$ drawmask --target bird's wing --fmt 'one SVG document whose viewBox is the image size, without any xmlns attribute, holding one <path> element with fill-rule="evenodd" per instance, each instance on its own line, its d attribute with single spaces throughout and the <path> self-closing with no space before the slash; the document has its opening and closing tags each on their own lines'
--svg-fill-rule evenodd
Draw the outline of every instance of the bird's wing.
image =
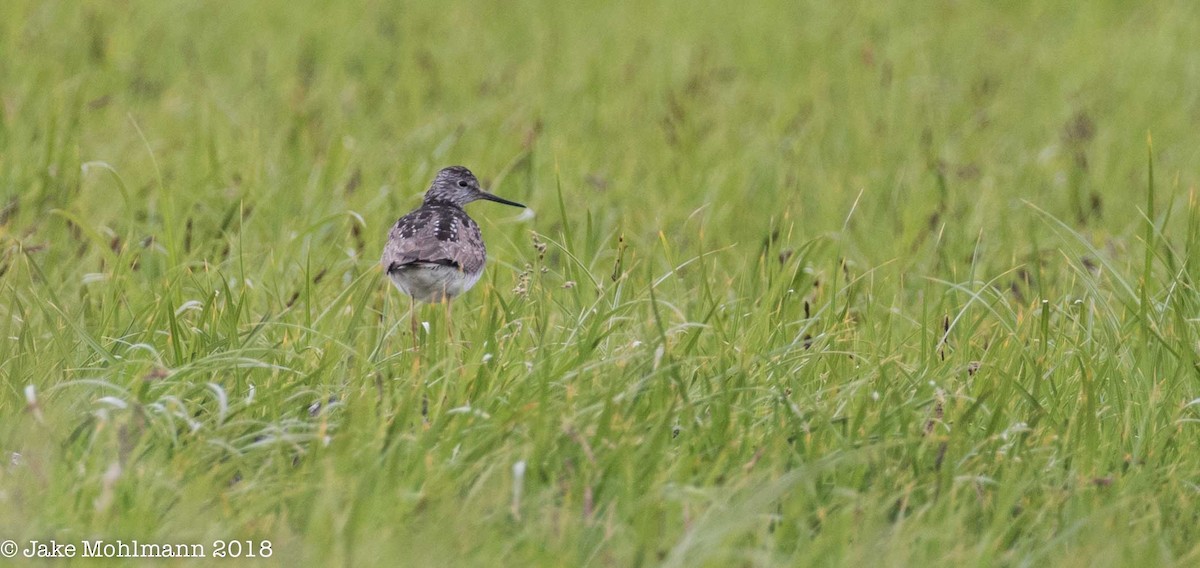
<svg viewBox="0 0 1200 568">
<path fill-rule="evenodd" d="M 455 260 L 453 256 L 437 243 L 389 240 L 384 250 L 382 261 L 384 268 L 389 272 L 406 265 L 415 264 L 442 264 L 455 267 L 461 267 L 460 263 Z"/>
<path fill-rule="evenodd" d="M 385 271 L 390 272 L 406 265 L 427 264 L 439 264 L 453 267 L 466 272 L 474 272 L 482 268 L 484 257 L 481 249 L 473 246 L 462 246 L 478 241 L 478 228 L 466 218 L 453 217 L 436 222 L 420 217 L 421 212 L 415 212 L 401 218 L 391 229 L 381 262 Z M 457 241 L 444 239 L 448 224 L 456 224 Z"/>
</svg>

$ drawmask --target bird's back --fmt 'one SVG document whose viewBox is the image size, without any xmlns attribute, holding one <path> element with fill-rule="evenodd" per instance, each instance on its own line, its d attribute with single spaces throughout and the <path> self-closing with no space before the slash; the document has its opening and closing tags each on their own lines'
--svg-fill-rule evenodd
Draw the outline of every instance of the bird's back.
<svg viewBox="0 0 1200 568">
<path fill-rule="evenodd" d="M 416 288 L 430 278 L 453 280 L 466 286 L 460 291 L 455 291 L 459 285 L 445 291 L 455 295 L 467 289 L 477 281 L 486 261 L 486 250 L 479 227 L 461 208 L 451 205 L 426 204 L 399 219 L 391 228 L 381 261 L 383 268 L 403 292 L 419 297 Z"/>
</svg>

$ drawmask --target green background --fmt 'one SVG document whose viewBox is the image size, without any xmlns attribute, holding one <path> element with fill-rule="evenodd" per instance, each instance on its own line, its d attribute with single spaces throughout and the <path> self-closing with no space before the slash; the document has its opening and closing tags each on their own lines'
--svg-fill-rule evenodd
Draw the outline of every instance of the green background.
<svg viewBox="0 0 1200 568">
<path fill-rule="evenodd" d="M 1197 265 L 1189 259 L 1200 238 L 1194 188 L 1200 148 L 1200 8 L 1189 2 L 452 2 L 19 2 L 0 3 L 0 460 L 0 540 L 272 541 L 271 563 L 366 565 L 1193 565 L 1200 560 L 1196 509 L 1200 489 Z M 417 351 L 407 330 L 408 304 L 376 267 L 389 224 L 413 207 L 439 167 L 466 164 L 497 194 L 531 205 L 532 217 L 486 202 L 469 207 L 488 240 L 491 264 L 477 288 L 454 303 L 452 335 L 440 308 L 421 310 L 430 327 Z"/>
</svg>

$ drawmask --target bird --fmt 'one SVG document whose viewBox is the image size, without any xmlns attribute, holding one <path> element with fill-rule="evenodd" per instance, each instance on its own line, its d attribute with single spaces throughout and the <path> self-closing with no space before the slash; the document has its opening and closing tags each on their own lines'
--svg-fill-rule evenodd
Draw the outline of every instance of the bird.
<svg viewBox="0 0 1200 568">
<path fill-rule="evenodd" d="M 475 175 L 464 166 L 451 166 L 439 170 L 425 194 L 422 205 L 400 218 L 391 226 L 381 260 L 382 268 L 397 289 L 412 299 L 411 326 L 415 345 L 417 334 L 417 303 L 445 303 L 447 310 L 447 325 L 449 329 L 449 301 L 473 288 L 481 276 L 487 260 L 486 248 L 479 225 L 463 210 L 466 204 L 480 199 L 525 209 L 523 204 L 499 197 L 482 189 Z"/>
</svg>

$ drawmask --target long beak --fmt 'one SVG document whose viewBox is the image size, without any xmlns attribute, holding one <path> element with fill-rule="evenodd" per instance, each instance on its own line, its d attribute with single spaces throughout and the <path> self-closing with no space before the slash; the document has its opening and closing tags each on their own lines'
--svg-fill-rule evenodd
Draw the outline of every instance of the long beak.
<svg viewBox="0 0 1200 568">
<path fill-rule="evenodd" d="M 523 208 L 527 207 L 520 203 L 508 200 L 482 190 L 479 194 L 479 199 L 487 200 L 507 205 Z"/>
</svg>

